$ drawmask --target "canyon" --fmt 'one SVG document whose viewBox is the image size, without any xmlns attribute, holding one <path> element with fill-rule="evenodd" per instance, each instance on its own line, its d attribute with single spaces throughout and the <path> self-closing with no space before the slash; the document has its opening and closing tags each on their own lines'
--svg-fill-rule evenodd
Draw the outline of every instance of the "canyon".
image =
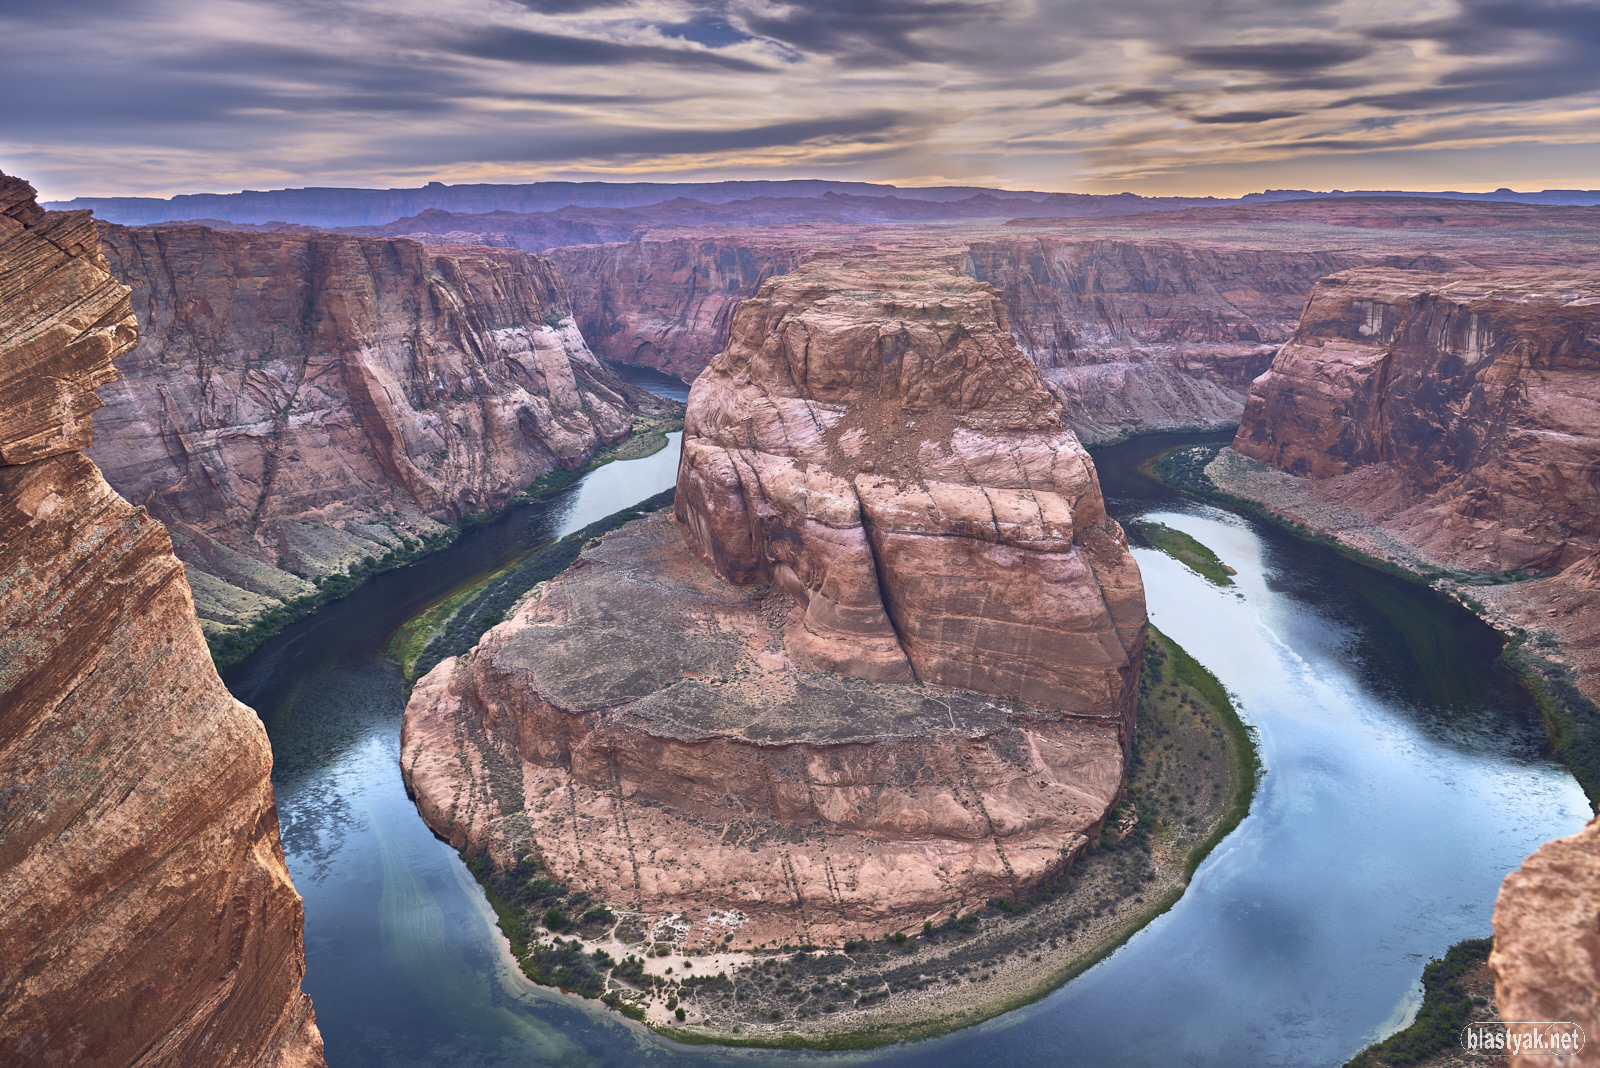
<svg viewBox="0 0 1600 1068">
<path fill-rule="evenodd" d="M 1338 273 L 1318 283 L 1295 335 L 1256 382 L 1230 455 L 1219 458 L 1213 480 L 1239 495 L 1263 500 L 1370 553 L 1416 570 L 1503 574 L 1536 580 L 1472 591 L 1507 628 L 1552 632 L 1580 673 L 1579 686 L 1600 699 L 1600 621 L 1593 598 L 1600 525 L 1600 290 L 1592 273 L 1581 269 L 1521 268 L 1460 275 L 1369 269 Z"/>
<path fill-rule="evenodd" d="M 439 834 L 512 870 L 533 855 L 542 871 L 653 924 L 683 926 L 680 941 L 710 947 L 729 941 L 823 943 L 917 926 L 998 897 L 1014 899 L 1063 871 L 1097 834 L 1126 774 L 1144 626 L 1143 588 L 1120 527 L 1105 514 L 1093 466 L 1031 362 L 1015 346 L 996 290 L 943 266 L 842 256 L 770 280 L 734 314 L 729 343 L 691 390 L 674 513 L 644 518 L 591 543 L 564 575 L 536 589 L 467 656 L 445 660 L 418 683 L 405 710 L 401 766 L 422 815 Z"/>
<path fill-rule="evenodd" d="M 1450 274 L 1365 268 L 1336 273 L 1317 283 L 1294 335 L 1254 384 L 1236 438 L 1204 471 L 1214 487 L 1391 565 L 1421 574 L 1503 630 L 1513 640 L 1507 658 L 1539 696 L 1556 750 L 1594 800 L 1600 780 L 1594 756 L 1600 732 L 1600 476 L 1600 283 L 1583 267 L 1515 267 Z M 1593 904 L 1600 889 L 1599 821 L 1579 834 L 1545 844 L 1503 882 L 1494 911 L 1495 946 L 1490 961 L 1501 1019 L 1569 1021 L 1597 1028 Z"/>
<path fill-rule="evenodd" d="M 300 982 L 305 969 L 302 902 L 292 885 L 280 844 L 267 737 L 254 712 L 231 697 L 213 668 L 182 567 L 161 524 L 116 493 L 82 452 L 92 440 L 96 394 L 118 376 L 111 361 L 135 344 L 136 324 L 127 289 L 110 275 L 88 212 L 45 213 L 24 181 L 0 177 L 0 520 L 0 800 L 0 1058 L 11 1064 L 230 1065 L 253 1068 L 310 1068 L 323 1065 L 321 1036 Z"/>
<path fill-rule="evenodd" d="M 132 228 L 101 224 L 103 247 L 113 275 L 131 288 L 140 341 L 119 363 L 123 378 L 105 387 L 96 440 L 88 451 L 113 487 L 167 526 L 186 565 L 203 624 L 213 640 L 240 632 L 268 613 L 313 599 L 325 581 L 437 545 L 463 517 L 494 511 L 548 471 L 581 467 L 601 448 L 627 437 L 636 418 L 664 411 L 661 401 L 619 380 L 592 355 L 572 320 L 562 280 L 547 261 L 511 249 L 425 248 L 416 242 L 315 233 L 252 233 L 186 225 Z"/>
<path fill-rule="evenodd" d="M 1080 440 L 1095 445 L 1140 432 L 1232 426 L 1239 421 L 1251 382 L 1294 331 L 1313 284 L 1328 274 L 1363 266 L 1429 270 L 1472 270 L 1521 264 L 1593 262 L 1600 209 L 1460 201 L 1349 197 L 1160 211 L 1101 218 L 1023 218 L 1001 225 L 954 224 L 940 228 L 883 225 L 687 223 L 677 214 L 640 209 L 629 239 L 545 249 L 568 283 L 576 319 L 594 350 L 606 360 L 651 367 L 690 381 L 727 342 L 732 309 L 771 276 L 795 269 L 815 256 L 844 253 L 916 256 L 947 264 L 1001 289 L 1017 344 L 1037 363 Z M 491 227 L 490 216 L 457 215 L 437 224 L 450 240 L 473 239 L 472 229 Z M 499 242 L 510 238 L 485 231 L 477 239 Z"/>
</svg>

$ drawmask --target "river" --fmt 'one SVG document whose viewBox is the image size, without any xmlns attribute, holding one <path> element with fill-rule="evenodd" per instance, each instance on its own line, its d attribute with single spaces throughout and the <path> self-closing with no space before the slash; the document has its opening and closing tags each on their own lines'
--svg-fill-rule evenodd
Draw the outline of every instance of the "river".
<svg viewBox="0 0 1600 1068">
<path fill-rule="evenodd" d="M 1145 438 L 1095 452 L 1110 508 L 1120 520 L 1146 514 L 1192 534 L 1238 571 L 1235 590 L 1217 589 L 1162 554 L 1137 548 L 1153 621 L 1213 671 L 1236 696 L 1243 717 L 1258 730 L 1267 771 L 1250 816 L 1201 866 L 1184 898 L 1104 962 L 1038 1003 L 952 1036 L 865 1054 L 824 1055 L 677 1047 L 592 1006 L 530 985 L 508 965 L 483 895 L 452 850 L 430 834 L 405 796 L 397 766 L 403 688 L 385 649 L 394 630 L 423 609 L 555 537 L 672 485 L 678 437 L 665 452 L 604 467 L 564 494 L 468 532 L 452 547 L 368 584 L 284 632 L 224 676 L 232 692 L 259 711 L 274 746 L 275 784 L 289 869 L 306 903 L 307 978 L 332 1068 L 545 1065 L 615 1066 L 842 1061 L 911 1066 L 1334 1066 L 1414 1012 L 1422 963 L 1459 939 L 1486 934 L 1499 880 L 1541 841 L 1580 829 L 1589 810 L 1574 780 L 1549 757 L 1536 709 L 1497 662 L 1498 637 L 1455 604 L 1255 521 L 1184 499 L 1139 473 L 1138 463 L 1163 449 L 1206 436 Z M 676 381 L 640 373 L 638 383 L 683 396 Z"/>
</svg>

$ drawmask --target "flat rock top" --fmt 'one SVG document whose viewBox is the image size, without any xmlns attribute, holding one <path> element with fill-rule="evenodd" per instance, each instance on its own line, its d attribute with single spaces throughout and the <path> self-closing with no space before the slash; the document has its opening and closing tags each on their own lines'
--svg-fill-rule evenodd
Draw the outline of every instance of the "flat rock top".
<svg viewBox="0 0 1600 1068">
<path fill-rule="evenodd" d="M 741 588 L 725 582 L 694 558 L 669 514 L 660 514 L 626 525 L 583 554 L 573 567 L 538 591 L 518 614 L 493 657 L 501 668 L 530 674 L 537 691 L 556 706 L 575 713 L 614 709 L 628 727 L 687 742 L 723 737 L 766 745 L 805 743 L 829 745 L 938 734 L 984 735 L 1004 727 L 1008 714 L 1023 710 L 1006 701 L 943 687 L 870 683 L 836 674 L 798 671 L 783 654 L 783 627 L 795 603 L 777 588 Z M 1028 714 L 1055 719 L 1051 713 L 1028 709 Z"/>
</svg>

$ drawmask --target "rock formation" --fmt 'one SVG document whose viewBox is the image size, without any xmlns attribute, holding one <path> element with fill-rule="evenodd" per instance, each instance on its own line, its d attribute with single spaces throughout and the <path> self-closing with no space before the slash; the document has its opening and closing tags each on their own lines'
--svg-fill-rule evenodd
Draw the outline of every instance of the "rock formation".
<svg viewBox="0 0 1600 1068">
<path fill-rule="evenodd" d="M 600 445 L 620 440 L 648 396 L 615 378 L 591 355 L 570 316 L 560 279 L 547 261 L 510 249 L 425 248 L 412 242 L 299 232 L 245 233 L 185 225 L 139 229 L 104 226 L 104 245 L 114 274 L 132 288 L 140 343 L 120 364 L 125 379 L 107 389 L 92 456 L 113 486 L 168 525 L 186 562 L 208 632 L 247 623 L 266 609 L 314 591 L 310 581 L 384 555 L 469 513 L 494 510 L 549 469 L 582 465 Z"/>
<path fill-rule="evenodd" d="M 551 249 L 548 254 L 564 277 L 572 297 L 573 312 L 586 339 L 603 358 L 621 363 L 651 367 L 691 381 L 727 343 L 734 308 L 769 278 L 795 269 L 810 252 L 803 240 L 766 241 L 746 236 L 729 235 L 703 238 L 681 238 Z"/>
<path fill-rule="evenodd" d="M 830 262 L 770 281 L 735 314 L 730 342 L 692 389 L 676 507 L 593 542 L 568 572 L 539 589 L 465 657 L 444 661 L 419 683 L 406 710 L 402 767 L 426 820 L 454 843 L 489 850 L 501 863 L 532 850 L 557 877 L 613 903 L 691 927 L 688 939 L 825 942 L 919 924 L 994 897 L 1014 897 L 1062 870 L 1096 833 L 1124 778 L 1144 625 L 1143 588 L 1120 528 L 1105 515 L 1094 470 L 1032 365 L 1013 344 L 995 291 L 947 269 Z"/>
<path fill-rule="evenodd" d="M 321 1066 L 321 1039 L 299 984 L 304 970 L 301 903 L 285 868 L 270 780 L 271 754 L 259 719 L 229 695 L 213 669 L 180 564 L 161 525 L 117 495 L 78 451 L 90 443 L 96 388 L 116 378 L 111 360 L 134 343 L 135 321 L 125 289 L 108 274 L 88 212 L 51 214 L 40 211 L 26 182 L 0 175 L 0 568 L 0 971 L 0 1060 L 8 1064 Z"/>
<path fill-rule="evenodd" d="M 1233 450 L 1277 469 L 1329 482 L 1324 492 L 1377 517 L 1393 535 L 1435 561 L 1475 570 L 1559 569 L 1574 565 L 1600 547 L 1600 285 L 1589 272 L 1545 269 L 1444 276 L 1373 268 L 1340 273 L 1318 283 L 1295 333 L 1254 386 Z"/>
<path fill-rule="evenodd" d="M 1276 347 L 1289 337 L 1312 286 L 1323 275 L 1372 260 L 1358 253 L 1266 250 L 1155 236 L 1135 239 L 1005 233 L 998 237 L 841 229 L 812 232 L 729 231 L 703 237 L 665 235 L 632 243 L 553 248 L 548 253 L 567 280 L 577 321 L 595 351 L 608 360 L 653 367 L 690 380 L 726 345 L 734 307 L 770 277 L 792 271 L 811 257 L 872 244 L 890 256 L 906 256 L 918 245 L 931 259 L 946 259 L 1001 290 L 1017 343 L 1039 366 L 1079 439 L 1100 442 L 1138 431 L 1236 424 L 1251 380 L 1265 370 Z"/>
<path fill-rule="evenodd" d="M 676 509 L 689 540 L 723 577 L 741 585 L 774 581 L 802 603 L 802 621 L 789 636 L 790 655 L 803 667 L 884 681 L 921 679 L 1087 715 L 1131 716 L 1133 675 L 1144 620 L 1142 587 L 1118 526 L 1106 516 L 1093 466 L 1031 364 L 1012 341 L 996 290 L 943 268 L 871 268 L 820 264 L 773 281 L 739 310 L 728 347 L 695 383 L 686 424 Z"/>
<path fill-rule="evenodd" d="M 971 242 L 967 267 L 973 275 L 1000 288 L 1020 347 L 1039 364 L 1074 430 L 1086 441 L 1105 441 L 1133 432 L 1192 427 L 1223 427 L 1237 423 L 1250 382 L 1267 367 L 1277 346 L 1289 337 L 1312 286 L 1324 275 L 1367 261 L 1368 257 L 1346 252 L 1287 251 L 1228 246 L 1156 236 L 1141 239 L 1019 235 Z"/>
<path fill-rule="evenodd" d="M 1512 1065 L 1552 1065 L 1561 1067 L 1594 1064 L 1600 1038 L 1600 930 L 1595 921 L 1600 912 L 1600 819 L 1574 835 L 1545 843 L 1503 882 L 1494 910 L 1494 948 L 1489 961 L 1496 980 L 1496 1000 L 1501 1020 L 1577 1023 L 1587 1035 L 1586 1047 L 1580 1056 L 1557 1058 L 1546 1055 L 1510 1058 Z"/>
</svg>

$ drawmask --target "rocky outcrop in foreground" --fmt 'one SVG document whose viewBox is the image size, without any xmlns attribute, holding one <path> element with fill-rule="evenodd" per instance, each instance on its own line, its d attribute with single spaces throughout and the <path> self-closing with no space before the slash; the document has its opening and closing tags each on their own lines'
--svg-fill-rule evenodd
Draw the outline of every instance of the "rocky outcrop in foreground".
<svg viewBox="0 0 1600 1068">
<path fill-rule="evenodd" d="M 44 214 L 25 182 L 0 175 L 0 556 L 0 1060 L 8 1064 L 294 1066 L 322 1065 L 321 1040 L 300 983 L 304 968 L 301 903 L 284 864 L 270 779 L 271 755 L 260 720 L 228 694 L 212 666 L 181 566 L 161 525 L 117 495 L 78 451 L 89 444 L 96 387 L 116 377 L 111 360 L 135 342 L 128 291 L 108 274 L 89 213 Z"/>
<path fill-rule="evenodd" d="M 1600 1040 L 1600 929 L 1595 921 L 1600 912 L 1600 823 L 1597 819 L 1575 835 L 1545 843 L 1504 880 L 1494 910 L 1494 948 L 1489 961 L 1496 980 L 1496 1000 L 1501 1020 L 1577 1023 L 1587 1035 L 1587 1045 L 1581 1055 L 1557 1058 L 1546 1055 L 1511 1058 L 1511 1063 L 1524 1066 L 1553 1065 L 1564 1068 L 1595 1063 Z"/>
<path fill-rule="evenodd" d="M 1062 870 L 1096 833 L 1123 784 L 1144 626 L 1143 589 L 1120 527 L 1105 516 L 1093 468 L 1030 363 L 1012 342 L 994 291 L 948 269 L 820 264 L 770 282 L 736 314 L 730 343 L 692 390 L 674 521 L 660 514 L 594 542 L 564 575 L 540 588 L 466 657 L 444 661 L 419 683 L 406 710 L 402 767 L 426 820 L 452 842 L 490 851 L 502 864 L 532 852 L 555 877 L 653 921 L 681 924 L 690 943 L 740 939 L 819 943 L 917 925 L 994 897 L 1013 898 Z"/>
<path fill-rule="evenodd" d="M 426 248 L 409 241 L 308 233 L 243 233 L 182 225 L 139 229 L 104 226 L 104 245 L 114 274 L 132 288 L 141 341 L 120 363 L 125 378 L 107 389 L 92 455 L 114 487 L 168 525 L 186 562 L 208 632 L 225 632 L 282 603 L 312 593 L 314 581 L 405 551 L 464 515 L 497 509 L 537 477 L 555 468 L 579 467 L 601 446 L 622 439 L 648 396 L 615 378 L 589 351 L 572 320 L 560 279 L 547 261 L 511 249 Z"/>
</svg>

